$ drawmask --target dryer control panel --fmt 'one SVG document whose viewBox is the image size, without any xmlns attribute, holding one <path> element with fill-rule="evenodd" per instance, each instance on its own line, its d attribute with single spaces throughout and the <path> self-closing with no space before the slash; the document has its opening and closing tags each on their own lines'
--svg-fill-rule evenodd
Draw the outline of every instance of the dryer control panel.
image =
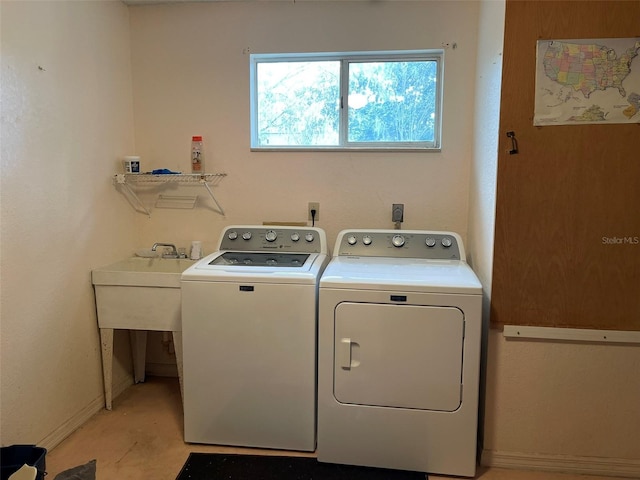
<svg viewBox="0 0 640 480">
<path fill-rule="evenodd" d="M 429 259 L 438 260 L 459 260 L 466 261 L 464 250 L 460 236 L 453 232 L 429 231 L 397 230 L 343 230 L 338 236 L 334 251 L 334 256 L 356 256 Z"/>
</svg>

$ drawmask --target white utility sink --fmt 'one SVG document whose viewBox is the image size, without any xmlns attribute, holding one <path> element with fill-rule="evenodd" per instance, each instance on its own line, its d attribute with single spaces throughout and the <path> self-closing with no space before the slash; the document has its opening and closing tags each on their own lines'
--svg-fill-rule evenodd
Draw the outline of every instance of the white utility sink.
<svg viewBox="0 0 640 480">
<path fill-rule="evenodd" d="M 132 257 L 107 266 L 98 268 L 92 271 L 92 280 L 94 285 L 144 286 L 149 287 L 159 287 L 180 288 L 180 278 L 183 271 L 195 262 L 189 259 L 176 259 Z"/>
<path fill-rule="evenodd" d="M 172 331 L 177 366 L 181 384 L 182 380 L 181 298 L 180 281 L 182 272 L 195 262 L 188 259 L 175 259 L 131 257 L 104 267 L 98 268 L 92 271 L 92 281 L 95 290 L 98 321 L 101 339 L 106 409 L 111 410 L 112 384 L 113 329 L 126 329 L 130 331 L 131 337 L 132 352 L 134 359 L 134 379 L 136 383 L 144 381 L 147 331 Z"/>
</svg>

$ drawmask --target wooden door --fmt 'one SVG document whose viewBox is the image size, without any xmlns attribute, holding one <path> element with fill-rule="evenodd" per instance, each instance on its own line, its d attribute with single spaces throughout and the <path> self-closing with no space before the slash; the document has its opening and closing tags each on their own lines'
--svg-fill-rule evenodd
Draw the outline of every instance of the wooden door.
<svg viewBox="0 0 640 480">
<path fill-rule="evenodd" d="M 640 37 L 640 1 L 526 1 L 506 0 L 506 15 L 498 165 L 495 243 L 491 314 L 493 325 L 506 324 L 632 330 L 640 330 L 640 160 L 640 124 L 578 125 L 533 127 L 535 83 L 536 44 L 538 40 L 625 37 Z M 519 154 L 510 155 L 511 139 L 505 134 L 513 130 L 518 143 Z M 622 243 L 610 242 L 614 238 L 623 239 Z M 640 68 L 640 56 L 634 59 Z"/>
</svg>

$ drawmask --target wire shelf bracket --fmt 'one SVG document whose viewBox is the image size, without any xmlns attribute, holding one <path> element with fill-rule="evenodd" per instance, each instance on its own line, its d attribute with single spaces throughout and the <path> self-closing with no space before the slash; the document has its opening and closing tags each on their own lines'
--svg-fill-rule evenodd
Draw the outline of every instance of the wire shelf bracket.
<svg viewBox="0 0 640 480">
<path fill-rule="evenodd" d="M 134 208 L 140 208 L 146 215 L 151 216 L 151 212 L 144 204 L 137 194 L 135 190 L 131 185 L 140 184 L 166 184 L 171 183 L 183 185 L 200 185 L 204 187 L 217 208 L 216 212 L 225 217 L 224 210 L 216 198 L 211 187 L 226 177 L 227 173 L 215 173 L 211 174 L 160 174 L 156 175 L 152 174 L 115 174 L 114 179 L 114 184 L 123 188 L 134 201 Z"/>
</svg>

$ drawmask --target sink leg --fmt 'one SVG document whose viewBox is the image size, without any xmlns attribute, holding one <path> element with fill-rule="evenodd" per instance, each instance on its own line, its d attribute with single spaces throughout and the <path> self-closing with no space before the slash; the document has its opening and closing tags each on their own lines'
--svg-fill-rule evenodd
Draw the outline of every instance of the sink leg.
<svg viewBox="0 0 640 480">
<path fill-rule="evenodd" d="M 147 330 L 130 330 L 130 338 L 133 361 L 134 373 L 134 383 L 140 383 L 145 381 L 146 346 L 147 338 Z"/>
<path fill-rule="evenodd" d="M 183 361 L 182 338 L 182 331 L 173 331 L 172 334 L 175 352 L 177 369 L 179 378 L 181 394 L 182 399 L 184 404 L 184 397 L 183 374 Z"/>
<path fill-rule="evenodd" d="M 114 329 L 100 328 L 101 345 L 103 378 L 105 397 L 105 407 L 108 411 L 112 409 L 112 371 L 113 349 L 113 341 Z"/>
</svg>

